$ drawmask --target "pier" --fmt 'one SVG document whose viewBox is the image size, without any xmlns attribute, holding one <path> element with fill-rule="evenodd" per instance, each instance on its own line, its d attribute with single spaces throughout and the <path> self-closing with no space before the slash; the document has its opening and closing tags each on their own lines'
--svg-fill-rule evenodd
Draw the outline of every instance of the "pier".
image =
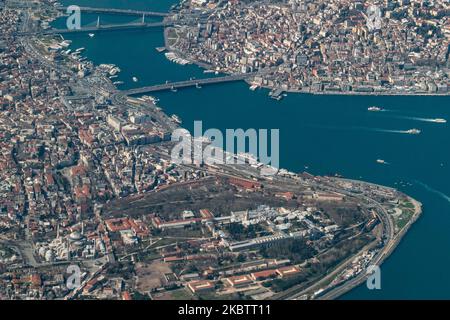
<svg viewBox="0 0 450 320">
<path fill-rule="evenodd" d="M 169 13 L 161 12 L 148 11 L 134 10 L 123 9 L 107 8 L 88 7 L 84 7 L 80 6 L 79 8 L 81 12 L 94 13 L 115 14 L 126 15 L 147 16 L 164 17 L 169 16 Z M 61 11 L 67 12 L 68 7 L 67 6 L 64 6 L 56 8 Z"/>
</svg>

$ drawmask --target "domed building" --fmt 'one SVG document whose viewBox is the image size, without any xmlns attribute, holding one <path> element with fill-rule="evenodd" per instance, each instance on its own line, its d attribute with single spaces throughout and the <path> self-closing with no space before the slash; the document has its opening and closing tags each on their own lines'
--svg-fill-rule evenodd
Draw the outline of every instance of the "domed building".
<svg viewBox="0 0 450 320">
<path fill-rule="evenodd" d="M 39 248 L 38 253 L 40 257 L 44 257 L 47 250 L 45 250 L 47 249 L 43 246 Z"/>
<path fill-rule="evenodd" d="M 82 241 L 84 237 L 83 236 L 79 231 L 75 231 L 73 232 L 69 235 L 69 239 L 71 242 L 75 242 Z"/>
<path fill-rule="evenodd" d="M 53 262 L 54 260 L 54 254 L 52 250 L 47 250 L 47 252 L 45 254 L 45 260 L 48 262 Z"/>
</svg>

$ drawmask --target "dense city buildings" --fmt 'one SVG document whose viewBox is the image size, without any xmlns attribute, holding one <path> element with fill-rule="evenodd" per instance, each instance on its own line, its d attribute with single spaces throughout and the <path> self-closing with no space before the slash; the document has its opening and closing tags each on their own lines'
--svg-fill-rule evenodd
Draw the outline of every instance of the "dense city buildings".
<svg viewBox="0 0 450 320">
<path fill-rule="evenodd" d="M 327 1 L 300 0 L 278 1 L 186 1 L 179 13 L 180 17 L 197 16 L 198 24 L 178 25 L 168 31 L 169 43 L 172 49 L 185 59 L 209 65 L 212 70 L 228 73 L 247 73 L 271 68 L 271 72 L 254 78 L 252 85 L 272 88 L 276 91 L 319 93 L 380 94 L 448 94 L 450 19 L 450 6 L 447 1 L 398 0 L 374 1 L 347 1 L 343 0 Z"/>
<path fill-rule="evenodd" d="M 383 262 L 421 212 L 421 204 L 395 189 L 333 177 L 319 177 L 277 169 L 272 176 L 261 175 L 260 170 L 265 164 L 253 162 L 236 165 L 174 164 L 170 157 L 172 131 L 179 127 L 179 118 L 167 116 L 151 96 L 113 98 L 118 92 L 111 79 L 118 71 L 114 65 L 95 65 L 79 56 L 83 49 L 69 50 L 70 42 L 59 35 L 38 34 L 56 15 L 54 1 L 42 0 L 39 6 L 24 9 L 8 1 L 0 1 L 0 246 L 0 299 L 182 299 L 233 298 L 238 299 L 333 298 L 364 281 L 366 266 Z M 222 1 L 218 7 L 214 1 L 193 1 L 189 6 L 207 6 L 209 14 L 205 26 L 175 29 L 187 35 L 173 46 L 198 60 L 211 64 L 219 71 L 232 73 L 257 71 L 261 68 L 275 67 L 270 75 L 254 79 L 255 83 L 284 90 L 347 85 L 355 91 L 361 88 L 409 90 L 423 84 L 426 92 L 446 92 L 447 76 L 445 72 L 446 54 L 442 39 L 447 36 L 441 22 L 446 19 L 444 6 L 432 10 L 425 2 L 385 1 L 385 14 L 393 14 L 390 40 L 378 38 L 380 33 L 367 31 L 361 24 L 360 3 L 306 1 L 252 6 L 246 1 Z M 416 33 L 414 46 L 402 23 L 422 27 L 406 29 Z M 379 45 L 387 49 L 383 57 Z M 307 9 L 318 14 L 305 15 Z"/>
</svg>

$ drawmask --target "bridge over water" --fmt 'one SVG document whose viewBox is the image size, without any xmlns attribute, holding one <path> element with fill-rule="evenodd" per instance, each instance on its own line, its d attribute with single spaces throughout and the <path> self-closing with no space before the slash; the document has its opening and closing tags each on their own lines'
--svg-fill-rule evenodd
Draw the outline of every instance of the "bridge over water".
<svg viewBox="0 0 450 320">
<path fill-rule="evenodd" d="M 120 91 L 119 93 L 122 95 L 134 95 L 147 93 L 160 91 L 171 90 L 201 85 L 205 85 L 221 83 L 239 81 L 255 76 L 258 73 L 249 73 L 245 74 L 229 75 L 228 76 L 208 78 L 202 79 L 194 79 L 183 81 L 162 84 L 132 89 Z"/>
<path fill-rule="evenodd" d="M 79 6 L 79 8 L 81 12 L 95 13 L 104 13 L 115 14 L 128 15 L 149 16 L 164 17 L 169 16 L 169 13 L 161 12 L 149 11 L 135 10 L 125 9 L 107 8 L 89 7 L 85 7 Z M 58 7 L 58 10 L 62 11 L 67 12 L 67 6 L 61 6 L 63 7 Z"/>
<path fill-rule="evenodd" d="M 144 29 L 160 27 L 168 27 L 174 24 L 171 22 L 163 21 L 161 22 L 152 22 L 146 23 L 138 22 L 134 22 L 122 24 L 109 24 L 93 26 L 87 26 L 76 29 L 54 29 L 42 30 L 34 32 L 33 31 L 27 32 L 19 32 L 15 35 L 21 36 L 32 35 L 40 35 L 61 34 L 65 34 L 85 32 L 108 31 L 121 30 L 140 29 Z"/>
<path fill-rule="evenodd" d="M 111 99 L 114 103 L 121 104 L 125 103 L 126 97 L 130 95 L 136 95 L 160 91 L 173 90 L 190 87 L 204 85 L 216 84 L 230 82 L 240 81 L 251 78 L 258 74 L 258 71 L 253 73 L 231 75 L 220 77 L 209 78 L 201 79 L 193 79 L 184 81 L 174 82 L 168 82 L 164 84 L 155 85 L 120 91 L 115 92 L 112 96 Z"/>
</svg>

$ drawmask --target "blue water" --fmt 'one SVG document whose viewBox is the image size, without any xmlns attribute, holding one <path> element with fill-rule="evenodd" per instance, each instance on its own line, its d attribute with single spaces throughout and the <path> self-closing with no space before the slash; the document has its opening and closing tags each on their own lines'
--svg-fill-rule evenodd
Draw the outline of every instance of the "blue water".
<svg viewBox="0 0 450 320">
<path fill-rule="evenodd" d="M 269 99 L 267 90 L 250 91 L 245 83 L 233 83 L 194 89 L 181 90 L 177 93 L 167 92 L 158 94 L 161 106 L 170 114 L 175 113 L 181 117 L 186 128 L 192 130 L 194 120 L 203 120 L 203 128 L 256 128 L 280 128 L 280 165 L 292 171 L 308 171 L 314 174 L 340 174 L 346 177 L 360 179 L 395 187 L 421 201 L 424 206 L 423 215 L 411 229 L 395 251 L 382 266 L 382 290 L 370 291 L 363 285 L 345 295 L 342 299 L 450 299 L 450 252 L 450 183 L 450 132 L 449 125 L 427 122 L 422 119 L 439 118 L 450 119 L 450 97 L 413 97 L 331 96 L 289 95 L 280 102 Z M 113 63 L 123 69 L 118 79 L 126 83 L 120 88 L 125 88 L 205 76 L 197 66 L 181 66 L 168 61 L 163 54 L 156 52 L 155 47 L 163 45 L 162 29 L 140 31 L 99 32 L 93 39 L 84 34 L 66 36 L 73 41 L 73 48 L 86 47 L 85 55 L 96 63 Z M 143 1 L 96 0 L 95 6 L 166 11 L 176 0 L 165 1 L 147 0 Z M 130 21 L 137 18 L 108 15 L 102 15 L 100 20 L 112 23 Z M 98 16 L 94 14 L 82 14 L 83 25 L 95 22 Z M 394 132 L 416 128 L 423 130 L 421 135 L 415 136 Z M 367 108 L 372 105 L 380 105 L 388 111 L 378 113 L 367 112 Z M 91 0 L 63 1 L 64 4 L 94 5 Z M 385 159 L 390 165 L 377 164 L 376 159 Z M 131 81 L 133 76 L 140 78 L 138 84 Z M 63 26 L 65 21 L 59 20 L 54 25 Z"/>
</svg>

